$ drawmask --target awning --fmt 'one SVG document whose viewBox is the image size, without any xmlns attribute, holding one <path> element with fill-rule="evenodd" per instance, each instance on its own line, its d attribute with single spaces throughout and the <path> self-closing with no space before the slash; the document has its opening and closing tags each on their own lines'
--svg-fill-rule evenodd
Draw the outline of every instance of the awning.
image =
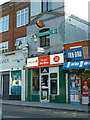
<svg viewBox="0 0 90 120">
<path fill-rule="evenodd" d="M 90 68 L 90 60 L 86 60 L 84 61 L 76 61 L 68 62 L 64 62 L 63 68 L 61 69 L 65 70 L 76 69 L 81 69 Z"/>
</svg>

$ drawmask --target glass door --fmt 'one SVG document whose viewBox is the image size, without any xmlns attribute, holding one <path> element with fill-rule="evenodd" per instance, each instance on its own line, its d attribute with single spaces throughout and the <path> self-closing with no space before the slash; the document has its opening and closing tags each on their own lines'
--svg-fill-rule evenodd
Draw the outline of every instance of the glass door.
<svg viewBox="0 0 90 120">
<path fill-rule="evenodd" d="M 40 78 L 40 84 L 41 82 L 40 86 L 41 90 L 40 91 L 41 95 L 40 93 L 41 98 L 41 101 L 45 101 L 48 102 L 49 100 L 49 74 L 45 73 L 42 73 L 40 76 L 41 80 Z"/>
</svg>

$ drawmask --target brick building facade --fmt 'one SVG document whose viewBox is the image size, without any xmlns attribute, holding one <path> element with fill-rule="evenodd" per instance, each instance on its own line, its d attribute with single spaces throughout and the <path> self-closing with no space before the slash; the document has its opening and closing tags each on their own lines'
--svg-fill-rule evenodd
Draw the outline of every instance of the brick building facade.
<svg viewBox="0 0 90 120">
<path fill-rule="evenodd" d="M 11 99 L 25 100 L 25 71 L 23 68 L 26 64 L 26 58 L 28 54 L 24 52 L 23 52 L 22 48 L 25 47 L 25 42 L 27 42 L 26 31 L 26 25 L 30 23 L 30 2 L 6 2 L 0 6 L 0 76 L 2 89 L 2 93 L 3 99 Z"/>
<path fill-rule="evenodd" d="M 1 10 L 0 15 L 0 20 L 1 24 L 3 20 L 3 22 L 6 22 L 6 21 L 4 21 L 6 16 L 8 16 L 8 18 L 7 23 L 3 23 L 4 24 L 8 24 L 7 28 L 8 27 L 5 31 L 5 29 L 3 30 L 3 26 L 4 27 L 3 25 L 1 29 L 2 29 L 1 31 L 0 29 L 0 35 L 2 39 L 0 39 L 0 43 L 8 41 L 8 51 L 12 51 L 16 49 L 15 46 L 16 39 L 23 37 L 27 36 L 26 35 L 26 24 L 29 24 L 30 22 L 30 3 L 28 2 L 9 2 L 2 4 L 0 7 L 0 12 Z M 24 8 L 28 8 L 28 12 L 27 12 L 28 14 L 28 18 L 27 23 L 23 24 L 23 22 L 21 26 L 17 26 L 17 18 L 18 14 L 17 16 L 18 11 L 23 15 L 24 15 L 23 13 L 26 9 Z M 24 21 L 23 19 L 22 22 Z"/>
</svg>

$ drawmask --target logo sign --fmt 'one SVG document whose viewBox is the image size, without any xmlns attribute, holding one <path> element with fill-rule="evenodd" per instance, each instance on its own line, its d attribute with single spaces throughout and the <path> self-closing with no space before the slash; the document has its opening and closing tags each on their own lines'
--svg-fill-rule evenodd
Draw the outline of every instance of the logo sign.
<svg viewBox="0 0 90 120">
<path fill-rule="evenodd" d="M 27 67 L 34 67 L 38 66 L 38 57 L 34 57 L 36 58 L 31 58 L 27 59 Z"/>
<path fill-rule="evenodd" d="M 50 64 L 54 65 L 55 64 L 59 65 L 64 63 L 64 58 L 63 53 L 60 54 L 50 55 Z"/>
<path fill-rule="evenodd" d="M 66 59 L 70 59 L 70 61 L 73 60 L 80 60 L 84 59 L 84 53 L 82 48 L 78 48 L 76 49 L 72 49 L 64 51 L 66 52 Z"/>
<path fill-rule="evenodd" d="M 44 48 L 38 47 L 37 50 L 37 52 L 44 53 Z"/>
<path fill-rule="evenodd" d="M 58 62 L 59 62 L 60 58 L 59 56 L 55 56 L 53 59 L 53 61 Z"/>
</svg>

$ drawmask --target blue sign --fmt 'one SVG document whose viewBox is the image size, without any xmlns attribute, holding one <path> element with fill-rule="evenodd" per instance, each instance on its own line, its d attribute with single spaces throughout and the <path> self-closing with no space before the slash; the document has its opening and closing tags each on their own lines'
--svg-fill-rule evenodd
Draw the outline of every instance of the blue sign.
<svg viewBox="0 0 90 120">
<path fill-rule="evenodd" d="M 62 67 L 63 70 L 76 69 L 81 69 L 90 68 L 90 60 L 86 60 L 84 61 L 76 61 L 68 62 L 64 62 L 63 69 Z"/>
<path fill-rule="evenodd" d="M 71 61 L 72 60 L 83 60 L 84 59 L 84 55 L 83 48 L 77 48 L 75 49 L 70 49 L 65 51 L 66 55 L 66 59 Z"/>
</svg>

